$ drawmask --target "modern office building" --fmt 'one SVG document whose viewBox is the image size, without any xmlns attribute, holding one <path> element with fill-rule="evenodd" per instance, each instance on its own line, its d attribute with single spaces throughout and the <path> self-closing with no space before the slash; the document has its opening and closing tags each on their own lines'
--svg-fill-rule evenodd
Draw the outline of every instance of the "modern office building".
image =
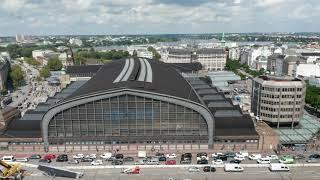
<svg viewBox="0 0 320 180">
<path fill-rule="evenodd" d="M 213 71 L 219 71 L 224 70 L 225 65 L 227 57 L 226 53 L 224 49 L 216 48 L 203 48 L 201 49 L 196 50 L 186 49 L 168 49 L 168 56 L 167 60 L 164 60 L 164 62 L 169 63 L 186 63 L 197 62 L 201 63 L 204 70 Z"/>
<path fill-rule="evenodd" d="M 306 87 L 305 82 L 298 79 L 293 78 L 289 77 L 283 77 L 261 76 L 261 77 L 253 79 L 252 84 L 252 92 L 251 107 L 251 111 L 262 120 L 272 125 L 279 127 L 283 125 L 292 127 L 298 124 L 303 115 L 303 111 L 305 103 L 305 99 Z"/>
<path fill-rule="evenodd" d="M 10 63 L 8 59 L 9 58 L 3 57 L 1 54 L 0 57 L 0 90 L 4 89 L 5 87 L 5 85 L 7 81 L 8 75 L 10 68 Z"/>
<path fill-rule="evenodd" d="M 92 78 L 87 81 L 76 81 L 47 101 L 41 104 L 33 111 L 29 111 L 19 120 L 12 122 L 6 132 L 2 135 L 3 139 L 18 144 L 27 137 L 29 142 L 37 142 L 47 150 L 52 150 L 56 147 L 66 150 L 85 145 L 106 149 L 123 148 L 136 150 L 152 148 L 173 149 L 217 149 L 230 148 L 259 150 L 259 136 L 255 130 L 254 124 L 249 115 L 243 114 L 238 106 L 234 106 L 230 99 L 226 99 L 223 95 L 200 78 L 195 76 L 189 77 L 184 77 L 171 65 L 159 61 L 142 58 L 130 58 L 126 59 L 113 61 L 100 67 Z"/>
</svg>

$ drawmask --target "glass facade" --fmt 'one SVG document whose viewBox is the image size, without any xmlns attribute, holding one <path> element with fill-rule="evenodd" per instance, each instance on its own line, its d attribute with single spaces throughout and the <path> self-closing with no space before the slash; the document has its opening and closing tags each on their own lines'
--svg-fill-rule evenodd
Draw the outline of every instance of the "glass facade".
<svg viewBox="0 0 320 180">
<path fill-rule="evenodd" d="M 191 109 L 178 105 L 162 101 L 137 96 L 127 95 L 122 95 L 91 102 L 73 107 L 62 111 L 56 114 L 51 120 L 49 124 L 49 143 L 80 141 L 99 141 L 107 143 L 128 143 L 133 142 L 144 143 L 150 141 L 186 141 L 199 142 L 208 141 L 208 127 L 204 118 L 197 112 Z"/>
</svg>

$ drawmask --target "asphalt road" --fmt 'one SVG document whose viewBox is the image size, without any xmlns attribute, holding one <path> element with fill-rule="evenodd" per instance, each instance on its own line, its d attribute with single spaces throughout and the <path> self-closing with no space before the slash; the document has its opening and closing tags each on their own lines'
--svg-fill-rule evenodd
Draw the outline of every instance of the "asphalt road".
<svg viewBox="0 0 320 180">
<path fill-rule="evenodd" d="M 309 167 L 307 168 L 291 168 L 291 172 L 271 172 L 266 168 L 246 168 L 244 172 L 238 173 L 224 172 L 222 168 L 218 168 L 216 172 L 212 173 L 208 172 L 198 172 L 192 173 L 188 172 L 186 168 L 167 168 L 141 169 L 141 174 L 130 175 L 126 174 L 120 173 L 121 169 L 109 169 L 87 170 L 83 171 L 85 175 L 82 179 L 87 180 L 124 180 L 128 179 L 151 180 L 167 180 L 171 178 L 178 180 L 190 179 L 195 180 L 202 179 L 213 180 L 217 180 L 221 179 L 226 180 L 271 180 L 320 180 L 320 167 Z M 33 170 L 29 169 L 33 172 L 30 176 L 25 177 L 25 180 L 33 180 L 52 179 L 49 177 L 47 177 L 37 170 Z M 67 178 L 54 177 L 56 180 L 65 179 Z"/>
</svg>

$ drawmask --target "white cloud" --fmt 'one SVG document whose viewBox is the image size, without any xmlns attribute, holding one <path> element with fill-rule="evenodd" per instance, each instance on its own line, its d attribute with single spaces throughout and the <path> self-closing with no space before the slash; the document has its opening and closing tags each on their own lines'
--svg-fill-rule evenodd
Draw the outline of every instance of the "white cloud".
<svg viewBox="0 0 320 180">
<path fill-rule="evenodd" d="M 3 10 L 11 12 L 14 12 L 19 10 L 25 5 L 26 1 L 24 0 L 4 0 L 1 4 L 0 2 L 0 6 Z"/>
</svg>

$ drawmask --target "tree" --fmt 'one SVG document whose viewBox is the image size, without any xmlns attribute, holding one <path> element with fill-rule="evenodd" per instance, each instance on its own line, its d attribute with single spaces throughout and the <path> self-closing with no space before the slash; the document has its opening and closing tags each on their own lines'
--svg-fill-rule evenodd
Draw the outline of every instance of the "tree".
<svg viewBox="0 0 320 180">
<path fill-rule="evenodd" d="M 9 74 L 11 79 L 12 79 L 14 88 L 16 88 L 22 85 L 22 82 L 23 84 L 25 74 L 24 73 L 19 65 L 13 65 Z"/>
<path fill-rule="evenodd" d="M 30 64 L 31 65 L 36 66 L 40 65 L 40 63 L 34 59 L 32 58 L 25 58 L 26 63 Z"/>
<path fill-rule="evenodd" d="M 151 46 L 150 45 L 147 49 L 150 53 L 151 51 L 153 55 L 153 59 L 158 60 L 162 59 L 161 58 L 161 55 L 158 53 L 156 49 L 155 49 Z"/>
<path fill-rule="evenodd" d="M 43 67 L 39 72 L 41 78 L 45 79 L 49 77 L 50 77 L 51 74 L 49 68 L 47 67 Z"/>
<path fill-rule="evenodd" d="M 63 66 L 61 61 L 58 59 L 51 59 L 53 60 L 49 60 L 47 65 L 50 71 L 57 71 L 61 70 Z"/>
</svg>

